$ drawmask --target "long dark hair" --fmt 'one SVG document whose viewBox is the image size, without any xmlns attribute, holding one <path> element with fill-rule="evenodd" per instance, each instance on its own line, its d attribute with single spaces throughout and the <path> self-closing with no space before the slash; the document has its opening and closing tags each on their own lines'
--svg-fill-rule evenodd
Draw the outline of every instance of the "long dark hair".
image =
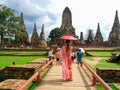
<svg viewBox="0 0 120 90">
<path fill-rule="evenodd" d="M 70 40 L 66 40 L 66 52 L 69 52 L 71 49 Z"/>
</svg>

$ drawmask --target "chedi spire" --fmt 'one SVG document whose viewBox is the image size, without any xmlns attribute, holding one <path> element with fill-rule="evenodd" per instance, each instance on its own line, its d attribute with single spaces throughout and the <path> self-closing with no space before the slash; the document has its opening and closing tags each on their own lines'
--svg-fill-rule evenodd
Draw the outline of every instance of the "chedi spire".
<svg viewBox="0 0 120 90">
<path fill-rule="evenodd" d="M 32 35 L 31 40 L 32 47 L 37 47 L 38 45 L 39 40 L 38 42 L 39 38 L 37 31 L 36 23 L 34 23 L 34 27 Z"/>
<path fill-rule="evenodd" d="M 85 44 L 85 42 L 83 36 L 83 32 L 81 32 L 80 35 L 80 44 Z"/>
<path fill-rule="evenodd" d="M 63 11 L 62 18 L 62 24 L 60 28 L 61 28 L 62 32 L 62 34 L 68 34 L 69 32 L 70 35 L 77 36 L 75 34 L 75 30 L 72 25 L 72 15 L 70 10 L 67 6 Z"/>
<path fill-rule="evenodd" d="M 42 27 L 39 40 L 39 48 L 46 48 L 47 47 L 47 43 L 45 39 L 44 32 L 44 25 L 43 23 Z"/>
<path fill-rule="evenodd" d="M 114 21 L 111 32 L 110 32 L 108 40 L 108 44 L 111 46 L 120 46 L 120 25 L 118 15 L 118 11 L 116 10 L 115 18 Z"/>
<path fill-rule="evenodd" d="M 97 30 L 94 40 L 95 44 L 99 44 L 97 45 L 102 44 L 103 44 L 103 38 L 100 30 L 100 26 L 98 22 Z"/>
</svg>

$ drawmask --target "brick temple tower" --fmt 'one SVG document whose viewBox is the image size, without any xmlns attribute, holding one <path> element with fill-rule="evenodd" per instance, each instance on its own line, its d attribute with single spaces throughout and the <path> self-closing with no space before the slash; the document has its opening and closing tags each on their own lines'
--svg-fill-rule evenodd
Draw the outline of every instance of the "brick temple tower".
<svg viewBox="0 0 120 90">
<path fill-rule="evenodd" d="M 43 23 L 42 27 L 39 39 L 39 46 L 37 47 L 42 48 L 46 48 L 47 47 L 47 43 L 45 39 L 44 32 L 44 25 Z"/>
<path fill-rule="evenodd" d="M 19 35 L 15 35 L 15 43 L 17 46 L 20 45 L 21 46 L 22 45 L 22 46 L 26 46 L 29 45 L 29 37 L 27 31 L 26 31 L 26 27 L 24 23 L 24 18 L 23 18 L 24 16 L 23 16 L 23 13 L 22 12 L 20 17 L 20 22 L 19 21 L 20 29 L 17 31 L 17 34 L 19 34 Z M 19 36 L 20 35 L 20 36 Z"/>
<path fill-rule="evenodd" d="M 36 23 L 34 23 L 34 27 L 31 39 L 31 43 L 32 47 L 38 47 L 39 39 L 38 33 L 37 32 Z"/>
<path fill-rule="evenodd" d="M 85 42 L 83 36 L 83 32 L 81 32 L 80 35 L 80 43 L 81 45 L 85 44 Z"/>
<path fill-rule="evenodd" d="M 111 46 L 120 46 L 120 26 L 118 14 L 118 11 L 116 10 L 115 18 L 114 21 L 111 32 L 110 32 L 108 40 L 108 44 Z"/>
<path fill-rule="evenodd" d="M 100 26 L 98 22 L 97 31 L 94 39 L 94 43 L 98 45 L 102 45 L 103 43 L 103 39 L 102 34 L 100 30 Z"/>
<path fill-rule="evenodd" d="M 66 7 L 63 12 L 62 17 L 62 24 L 60 28 L 61 28 L 63 34 L 65 34 L 69 33 L 71 35 L 75 36 L 76 38 L 75 29 L 72 25 L 72 15 L 70 9 L 67 7 Z"/>
</svg>

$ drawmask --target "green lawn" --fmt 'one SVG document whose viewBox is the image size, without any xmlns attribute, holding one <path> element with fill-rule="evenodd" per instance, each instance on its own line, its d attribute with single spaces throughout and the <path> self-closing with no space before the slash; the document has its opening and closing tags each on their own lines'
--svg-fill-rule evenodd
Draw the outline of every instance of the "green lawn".
<svg viewBox="0 0 120 90">
<path fill-rule="evenodd" d="M 107 62 L 105 61 L 109 58 L 103 58 L 105 59 L 101 59 L 97 65 L 96 64 L 95 68 L 99 67 L 100 68 L 120 68 L 120 63 L 115 63 Z"/>
<path fill-rule="evenodd" d="M 94 56 L 112 56 L 111 52 L 112 53 L 116 53 L 120 54 L 120 52 L 116 52 L 106 51 L 88 51 L 86 52 Z"/>
<path fill-rule="evenodd" d="M 112 88 L 112 90 L 120 90 L 120 89 L 116 88 L 118 87 L 115 87 L 115 85 L 111 83 L 111 84 L 108 85 Z M 95 85 L 97 86 L 98 90 L 105 90 L 103 86 L 100 84 Z"/>
<path fill-rule="evenodd" d="M 120 63 L 113 63 L 105 61 L 107 60 L 112 57 L 104 57 L 104 58 L 98 61 L 100 62 L 93 67 L 92 65 L 92 68 L 89 64 L 88 62 L 88 64 L 95 72 L 96 70 L 96 68 L 120 68 Z M 93 61 L 93 58 L 95 57 L 85 57 L 87 61 L 88 60 Z"/>
<path fill-rule="evenodd" d="M 0 54 L 43 54 L 47 53 L 47 51 L 1 51 Z"/>
<path fill-rule="evenodd" d="M 11 65 L 12 65 L 13 61 L 14 61 L 16 65 L 20 65 L 25 64 L 30 61 L 40 58 L 46 58 L 46 56 L 0 56 L 0 67 L 5 67 Z M 3 51 L 1 52 L 0 53 L 1 54 L 32 54 L 36 55 L 37 54 L 44 54 L 47 52 L 45 51 L 41 52 L 37 51 L 38 52 L 34 51 Z M 38 84 L 34 81 L 28 86 L 27 90 L 33 90 L 33 88 Z M 41 74 L 41 79 L 43 77 L 48 70 L 50 68 L 46 68 Z"/>
<path fill-rule="evenodd" d="M 85 56 L 86 59 L 92 61 L 93 61 L 94 56 L 97 57 L 100 57 L 98 56 L 102 57 L 101 56 L 104 57 L 103 59 L 99 60 L 99 63 L 93 67 L 92 67 L 89 65 L 95 72 L 96 70 L 96 68 L 120 68 L 120 63 L 116 63 L 106 62 L 106 60 L 110 59 L 112 55 L 111 53 L 116 53 L 120 54 L 120 52 L 108 52 L 104 51 L 104 52 L 99 51 L 101 52 L 91 51 L 87 53 L 91 53 L 89 54 L 94 55 L 92 56 Z M 107 57 L 106 58 L 106 56 L 107 56 Z"/>
<path fill-rule="evenodd" d="M 22 65 L 20 64 L 25 64 L 30 61 L 33 60 L 40 58 L 45 58 L 45 56 L 0 56 L 0 67 L 4 67 L 7 66 L 12 65 L 13 61 L 15 61 L 15 64 Z"/>
</svg>

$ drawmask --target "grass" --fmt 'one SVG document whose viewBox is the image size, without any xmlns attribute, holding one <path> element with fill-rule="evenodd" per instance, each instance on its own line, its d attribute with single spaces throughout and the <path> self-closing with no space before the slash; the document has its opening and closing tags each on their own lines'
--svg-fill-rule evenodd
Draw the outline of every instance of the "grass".
<svg viewBox="0 0 120 90">
<path fill-rule="evenodd" d="M 95 68 L 92 68 L 95 72 L 96 68 L 120 68 L 120 63 L 116 63 L 106 62 L 106 60 L 107 60 L 112 57 L 110 57 L 111 55 L 111 53 L 120 53 L 120 52 L 94 52 L 90 51 L 92 52 L 87 52 L 93 55 L 94 56 L 98 56 L 96 57 L 103 56 L 104 58 L 98 61 L 100 62 L 98 64 L 93 67 Z M 89 56 L 91 57 L 87 56 L 89 57 L 86 56 L 85 58 L 88 60 L 93 61 L 93 57 Z M 107 57 L 106 58 L 106 56 L 107 56 Z"/>
<path fill-rule="evenodd" d="M 12 65 L 12 64 L 14 60 L 15 64 L 20 65 L 25 64 L 30 61 L 40 58 L 46 58 L 46 56 L 0 56 L 0 67 L 5 67 L 11 65 Z M 34 51 L 30 52 L 25 51 L 27 52 L 23 51 L 11 51 L 13 52 L 9 51 L 11 52 L 1 51 L 3 52 L 0 52 L 0 55 L 2 53 L 3 54 L 42 54 L 46 53 L 46 51 L 44 52 L 32 52 Z M 33 90 L 33 88 L 38 84 L 36 83 L 38 82 L 34 81 L 28 86 L 27 90 Z M 40 76 L 41 78 L 44 77 L 44 76 L 49 69 L 51 67 L 47 67 L 43 72 L 41 72 Z"/>
<path fill-rule="evenodd" d="M 30 61 L 40 58 L 45 58 L 45 56 L 0 56 L 0 67 L 5 67 L 11 65 L 14 60 L 16 64 L 21 65 L 21 64 L 25 64 Z M 88 51 L 88 53 L 92 54 L 94 56 L 99 56 L 97 57 L 101 56 L 105 56 L 105 58 L 100 60 L 98 64 L 94 66 L 93 70 L 95 71 L 97 67 L 102 68 L 120 68 L 120 64 L 113 63 L 107 62 L 106 61 L 106 60 L 111 57 L 107 57 L 112 55 L 110 54 L 113 53 L 117 53 L 115 52 L 105 52 L 101 51 L 103 52 L 99 51 L 101 52 L 92 51 Z M 0 55 L 2 52 L 2 54 L 6 53 L 4 54 L 12 54 L 10 53 L 17 54 L 42 54 L 47 52 L 37 52 L 31 51 L 33 52 L 21 51 L 14 51 L 10 52 L 12 51 L 8 52 L 9 51 L 5 52 L 7 51 L 2 51 L 1 53 L 0 51 Z M 33 90 L 33 88 L 37 85 L 36 82 L 32 82 L 28 88 L 27 90 Z M 116 89 L 116 87 L 112 84 L 110 84 L 110 87 L 114 89 L 112 90 L 118 90 L 120 89 Z M 84 57 L 91 61 L 93 60 L 93 57 Z M 45 71 L 41 73 L 42 77 L 41 75 L 42 78 L 45 74 L 47 70 L 47 68 Z M 105 90 L 101 88 L 103 87 L 99 85 L 98 85 L 96 86 L 100 89 L 97 90 Z"/>
<path fill-rule="evenodd" d="M 41 51 L 43 52 L 39 51 L 31 51 L 33 52 L 29 51 L 1 51 L 0 54 L 44 54 L 48 52 L 46 51 Z"/>
<path fill-rule="evenodd" d="M 90 66 L 88 62 L 88 64 L 90 67 L 91 68 L 95 71 L 96 71 L 96 68 L 120 68 L 120 63 L 113 63 L 105 61 L 107 60 L 111 57 L 105 57 L 102 59 L 98 61 L 100 62 L 93 67 Z M 93 61 L 93 57 L 85 57 L 86 61 L 87 60 Z"/>
<path fill-rule="evenodd" d="M 84 58 L 89 60 L 92 61 L 93 61 L 93 57 L 89 56 L 86 57 L 86 55 Z"/>
<path fill-rule="evenodd" d="M 109 58 L 103 58 L 105 59 L 101 59 L 97 65 L 95 65 L 95 68 L 99 67 L 100 68 L 120 68 L 120 63 L 115 63 L 107 62 L 105 61 Z"/>
<path fill-rule="evenodd" d="M 120 89 L 118 89 L 115 85 L 111 83 L 111 84 L 108 85 L 113 89 L 111 90 L 120 90 Z M 96 84 L 98 90 L 105 90 L 103 86 L 100 84 Z"/>
<path fill-rule="evenodd" d="M 33 90 L 36 85 L 37 87 L 37 82 L 35 81 L 33 81 L 28 87 L 26 90 Z"/>
<path fill-rule="evenodd" d="M 100 60 L 98 64 L 97 64 L 93 67 L 90 66 L 88 62 L 88 64 L 90 67 L 91 68 L 95 71 L 96 71 L 96 68 L 120 68 L 120 63 L 116 63 L 106 62 L 106 60 L 107 60 L 112 57 L 104 57 L 104 58 Z M 112 89 L 113 90 L 120 90 L 120 89 L 119 89 L 113 84 L 109 84 L 109 85 Z M 98 90 L 105 90 L 103 86 L 101 84 L 97 84 L 97 86 Z M 93 61 L 93 57 L 84 57 L 88 60 Z M 110 54 L 108 52 L 103 52 L 108 55 L 104 55 L 107 56 Z M 97 57 L 98 53 L 95 53 L 94 51 L 94 53 Z M 100 53 L 102 53 L 101 51 Z"/>
<path fill-rule="evenodd" d="M 86 52 L 94 56 L 106 56 L 104 57 L 108 56 L 112 56 L 111 52 L 112 53 L 116 53 L 120 54 L 120 52 L 116 52 L 104 51 L 90 51 Z"/>
<path fill-rule="evenodd" d="M 30 61 L 40 58 L 45 58 L 45 56 L 0 56 L 0 67 L 5 67 L 11 65 L 12 65 L 12 64 L 14 60 L 15 64 L 20 65 L 25 64 Z"/>
</svg>

